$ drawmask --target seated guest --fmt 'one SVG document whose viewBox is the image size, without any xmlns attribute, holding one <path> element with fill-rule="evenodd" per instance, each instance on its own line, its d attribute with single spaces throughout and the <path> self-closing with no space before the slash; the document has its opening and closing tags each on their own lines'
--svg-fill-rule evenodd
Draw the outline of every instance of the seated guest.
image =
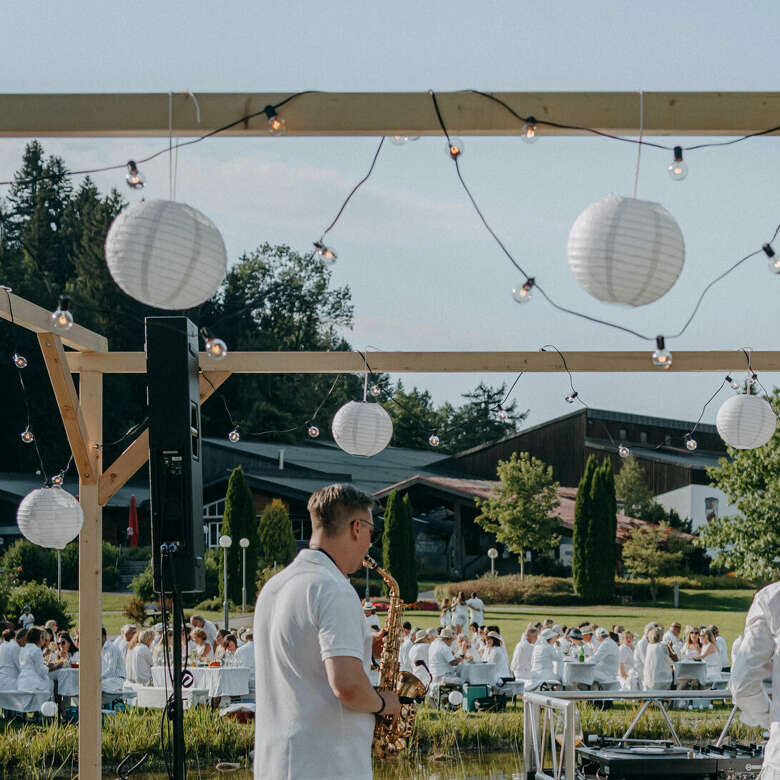
<svg viewBox="0 0 780 780">
<path fill-rule="evenodd" d="M 644 675 L 644 670 L 648 641 L 648 633 L 658 625 L 654 622 L 649 622 L 644 628 L 642 637 L 636 642 L 634 650 L 634 669 L 636 674 L 636 678 L 640 687 L 643 685 Z"/>
<path fill-rule="evenodd" d="M 690 625 L 685 627 L 685 637 L 681 655 L 681 660 L 701 660 L 700 632 L 698 628 Z"/>
<path fill-rule="evenodd" d="M 145 629 L 133 636 L 127 648 L 125 659 L 127 682 L 148 686 L 152 684 L 152 671 L 153 662 L 151 645 L 155 637 L 154 631 L 150 629 Z"/>
<path fill-rule="evenodd" d="M 465 662 L 472 663 L 474 662 L 474 657 L 472 654 L 471 647 L 467 637 L 463 634 L 458 634 L 456 638 L 456 646 L 454 650 L 454 654 Z"/>
<path fill-rule="evenodd" d="M 51 692 L 53 685 L 48 673 L 54 667 L 44 662 L 42 650 L 46 642 L 46 635 L 44 631 L 36 626 L 27 630 L 25 646 L 20 650 L 19 659 L 20 673 L 15 685 L 17 690 L 27 692 Z"/>
<path fill-rule="evenodd" d="M 584 647 L 582 634 L 579 628 L 575 627 L 569 629 L 567 637 L 568 645 L 568 656 L 570 657 L 578 659 L 583 651 L 587 655 Z"/>
<path fill-rule="evenodd" d="M 19 618 L 19 622 L 22 628 L 29 628 L 33 626 L 35 621 L 34 615 L 32 614 L 30 605 L 24 605 L 22 613 Z"/>
<path fill-rule="evenodd" d="M 434 683 L 447 682 L 460 682 L 452 668 L 462 662 L 454 656 L 451 646 L 455 636 L 454 631 L 448 627 L 444 627 L 437 638 L 430 644 L 428 665 Z"/>
<path fill-rule="evenodd" d="M 711 631 L 715 638 L 715 642 L 718 648 L 720 653 L 721 669 L 724 670 L 729 667 L 729 658 L 728 647 L 726 641 L 719 633 L 718 627 L 714 625 L 708 626 L 708 630 Z"/>
<path fill-rule="evenodd" d="M 660 627 L 656 626 L 649 631 L 647 636 L 648 642 L 645 660 L 643 680 L 644 690 L 665 690 L 671 688 L 673 666 L 669 648 L 662 640 L 663 633 Z"/>
<path fill-rule="evenodd" d="M 679 655 L 682 649 L 683 644 L 682 629 L 680 622 L 672 622 L 669 627 L 668 631 L 664 635 L 662 641 L 668 645 L 671 643 L 673 651 Z"/>
<path fill-rule="evenodd" d="M 594 671 L 594 682 L 601 684 L 606 683 L 613 683 L 617 681 L 618 674 L 619 656 L 618 646 L 610 636 L 608 631 L 605 627 L 600 627 L 594 632 L 598 645 L 595 652 L 590 660 L 596 664 Z"/>
<path fill-rule="evenodd" d="M 114 642 L 115 645 L 120 651 L 124 657 L 130 642 L 137 632 L 136 625 L 129 624 L 123 628 L 123 630 L 118 640 Z"/>
<path fill-rule="evenodd" d="M 409 658 L 412 669 L 412 673 L 427 686 L 431 681 L 431 677 L 428 668 L 428 661 L 431 639 L 425 629 L 419 629 L 414 636 L 414 643 L 409 655 Z"/>
<path fill-rule="evenodd" d="M 215 641 L 212 647 L 214 658 L 214 660 L 221 660 L 225 650 L 225 640 L 230 632 L 225 629 L 219 629 L 217 633 Z"/>
<path fill-rule="evenodd" d="M 486 637 L 487 642 L 487 637 L 491 631 L 498 635 L 498 639 L 500 640 L 500 651 L 504 656 L 507 668 L 509 668 L 509 661 L 510 661 L 503 637 L 500 632 L 499 627 L 495 625 L 490 625 L 492 626 L 488 626 L 488 631 Z M 488 645 L 488 651 L 490 646 Z"/>
<path fill-rule="evenodd" d="M 515 679 L 526 679 L 530 677 L 532 659 L 534 647 L 538 637 L 538 630 L 534 624 L 529 624 L 521 639 L 517 644 L 514 650 L 510 667 Z"/>
<path fill-rule="evenodd" d="M 488 633 L 488 641 L 489 645 L 486 660 L 488 663 L 492 663 L 496 665 L 495 674 L 497 679 L 513 679 L 513 675 L 506 660 L 506 655 L 500 635 L 496 632 L 492 631 Z"/>
<path fill-rule="evenodd" d="M 596 648 L 593 639 L 595 629 L 592 625 L 586 624 L 580 628 L 586 657 L 590 657 L 595 652 Z"/>
<path fill-rule="evenodd" d="M 245 643 L 236 649 L 235 658 L 237 666 L 249 668 L 252 672 L 250 679 L 250 684 L 252 684 L 255 666 L 254 659 L 254 637 L 253 630 L 251 627 L 244 632 L 244 637 Z"/>
<path fill-rule="evenodd" d="M 233 634 L 228 633 L 223 640 L 223 653 L 221 659 L 223 666 L 235 666 L 235 654 L 238 648 L 238 642 L 237 637 Z"/>
<path fill-rule="evenodd" d="M 60 666 L 68 667 L 72 664 L 78 664 L 79 656 L 79 652 L 75 645 L 73 640 L 66 630 L 58 633 L 57 641 L 58 649 L 55 662 Z"/>
<path fill-rule="evenodd" d="M 207 633 L 207 641 L 212 647 L 215 645 L 217 633 L 217 628 L 215 624 L 199 615 L 193 615 L 190 619 L 191 626 L 195 628 L 201 628 Z"/>
<path fill-rule="evenodd" d="M 482 647 L 482 639 L 479 632 L 479 624 L 475 622 L 472 622 L 469 627 L 469 637 L 472 653 L 475 658 L 479 658 Z"/>
<path fill-rule="evenodd" d="M 26 642 L 27 630 L 21 629 L 16 632 L 7 628 L 3 633 L 5 640 L 0 648 L 0 691 L 13 691 L 18 690 L 17 683 L 20 672 L 20 653 Z"/>
<path fill-rule="evenodd" d="M 722 665 L 720 656 L 720 651 L 717 645 L 714 633 L 706 628 L 702 635 L 701 658 L 706 664 L 707 670 L 707 676 L 710 678 L 719 678 Z"/>
<path fill-rule="evenodd" d="M 624 629 L 621 634 L 618 657 L 618 679 L 621 690 L 635 690 L 638 686 L 638 682 L 634 668 L 634 659 L 633 632 Z"/>
<path fill-rule="evenodd" d="M 556 650 L 554 646 L 556 635 L 554 631 L 548 628 L 541 632 L 540 639 L 534 646 L 532 657 L 531 672 L 530 679 L 537 686 L 544 681 L 557 679 L 554 669 L 554 663 L 557 659 Z"/>
<path fill-rule="evenodd" d="M 103 689 L 109 691 L 118 691 L 123 688 L 126 676 L 125 666 L 123 653 L 117 646 L 112 643 L 107 641 L 107 633 L 105 627 L 102 627 L 101 632 L 102 643 L 101 658 L 101 676 Z"/>
<path fill-rule="evenodd" d="M 191 638 L 195 646 L 196 661 L 200 663 L 206 663 L 214 660 L 214 656 L 211 645 L 209 644 L 207 635 L 204 629 L 196 628 L 191 633 Z"/>
</svg>

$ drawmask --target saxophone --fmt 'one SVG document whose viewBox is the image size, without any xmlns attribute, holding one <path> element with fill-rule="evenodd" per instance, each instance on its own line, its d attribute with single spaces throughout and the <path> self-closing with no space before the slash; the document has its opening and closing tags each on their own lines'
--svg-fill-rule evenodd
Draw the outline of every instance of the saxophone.
<svg viewBox="0 0 780 780">
<path fill-rule="evenodd" d="M 384 627 L 386 632 L 379 664 L 379 676 L 378 691 L 389 690 L 397 693 L 401 701 L 400 715 L 395 719 L 391 716 L 377 715 L 373 739 L 373 754 L 380 759 L 395 756 L 406 748 L 408 738 L 412 735 L 416 713 L 416 701 L 421 701 L 425 697 L 426 687 L 418 678 L 409 672 L 400 672 L 399 654 L 402 635 L 403 604 L 400 598 L 398 584 L 389 572 L 380 567 L 373 558 L 366 556 L 363 562 L 363 566 L 378 573 L 387 585 L 390 592 L 390 600 Z"/>
</svg>

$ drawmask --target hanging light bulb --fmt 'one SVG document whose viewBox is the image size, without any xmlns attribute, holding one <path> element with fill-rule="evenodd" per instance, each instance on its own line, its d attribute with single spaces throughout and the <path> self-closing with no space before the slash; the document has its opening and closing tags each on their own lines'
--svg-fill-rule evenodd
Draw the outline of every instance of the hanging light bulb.
<svg viewBox="0 0 780 780">
<path fill-rule="evenodd" d="M 59 298 L 57 309 L 51 315 L 55 331 L 62 331 L 70 329 L 74 322 L 73 316 L 69 310 L 70 299 L 66 296 L 62 294 Z"/>
<path fill-rule="evenodd" d="M 372 384 L 370 388 L 370 393 L 373 397 L 377 397 L 380 396 L 382 391 L 380 386 L 377 384 Z"/>
<path fill-rule="evenodd" d="M 438 447 L 440 444 L 440 439 L 436 431 L 433 431 L 429 437 L 428 440 L 429 445 L 433 447 Z"/>
<path fill-rule="evenodd" d="M 672 163 L 668 167 L 668 173 L 673 180 L 680 181 L 686 178 L 688 171 L 687 163 L 683 159 L 682 147 L 678 146 L 674 146 L 674 158 Z"/>
<path fill-rule="evenodd" d="M 127 168 L 128 172 L 126 176 L 126 182 L 131 189 L 142 189 L 144 186 L 146 181 L 144 175 L 139 170 L 135 161 L 129 160 L 127 163 Z"/>
<path fill-rule="evenodd" d="M 570 404 L 574 403 L 575 399 L 579 396 L 577 391 L 572 391 L 571 393 L 566 396 L 565 397 L 565 401 Z"/>
<path fill-rule="evenodd" d="M 208 337 L 205 342 L 205 349 L 209 356 L 216 360 L 222 360 L 228 353 L 228 349 L 226 343 L 221 339 L 214 337 Z"/>
<path fill-rule="evenodd" d="M 501 421 L 506 421 L 508 417 L 507 413 L 500 404 L 497 407 L 497 418 Z"/>
<path fill-rule="evenodd" d="M 625 444 L 621 442 L 618 447 L 618 455 L 622 458 L 627 458 L 630 454 L 630 450 Z"/>
<path fill-rule="evenodd" d="M 733 379 L 730 375 L 726 375 L 725 380 L 725 381 L 729 383 L 732 389 L 736 390 L 740 390 L 740 386 L 738 382 Z"/>
<path fill-rule="evenodd" d="M 665 369 L 668 369 L 672 363 L 672 355 L 670 351 L 666 349 L 664 337 L 659 335 L 656 339 L 656 349 L 652 355 L 652 361 L 655 366 Z"/>
<path fill-rule="evenodd" d="M 58 487 L 62 487 L 64 483 L 64 472 L 61 472 L 51 477 L 51 482 L 52 486 Z"/>
<path fill-rule="evenodd" d="M 26 358 L 22 355 L 18 353 L 14 353 L 12 358 L 15 366 L 20 369 L 26 368 L 28 366 L 28 362 Z"/>
<path fill-rule="evenodd" d="M 391 143 L 398 146 L 405 145 L 407 142 L 419 140 L 419 136 L 398 135 L 392 135 L 391 138 Z"/>
<path fill-rule="evenodd" d="M 267 105 L 264 110 L 268 120 L 268 126 L 270 134 L 276 136 L 282 135 L 284 133 L 286 126 L 286 121 L 278 115 L 275 108 L 271 105 Z"/>
<path fill-rule="evenodd" d="M 527 143 L 534 143 L 538 138 L 538 134 L 536 121 L 534 117 L 528 117 L 527 121 L 524 124 L 522 130 L 522 140 Z"/>
<path fill-rule="evenodd" d="M 512 298 L 518 303 L 525 303 L 531 301 L 531 291 L 535 283 L 534 278 L 529 278 L 521 285 L 519 285 L 512 290 Z"/>
<path fill-rule="evenodd" d="M 318 427 L 313 424 L 309 424 L 307 431 L 310 438 L 316 438 L 320 435 L 320 431 Z"/>
<path fill-rule="evenodd" d="M 780 274 L 780 257 L 777 257 L 771 245 L 766 243 L 762 248 L 769 261 L 769 270 L 776 274 Z"/>
<path fill-rule="evenodd" d="M 448 142 L 447 149 L 447 153 L 453 160 L 457 160 L 464 152 L 464 145 L 462 140 L 458 138 L 454 138 L 450 137 Z"/>
<path fill-rule="evenodd" d="M 35 438 L 34 434 L 28 425 L 25 429 L 20 435 L 21 439 L 25 444 L 29 444 L 35 442 Z"/>
<path fill-rule="evenodd" d="M 329 264 L 333 264 L 337 260 L 338 256 L 334 249 L 327 246 L 321 240 L 313 243 L 318 255 Z"/>
<path fill-rule="evenodd" d="M 687 436 L 685 444 L 687 450 L 692 452 L 696 450 L 698 446 L 697 442 L 693 437 Z"/>
<path fill-rule="evenodd" d="M 240 441 L 240 437 L 238 425 L 228 434 L 228 438 L 231 442 L 235 443 Z"/>
</svg>

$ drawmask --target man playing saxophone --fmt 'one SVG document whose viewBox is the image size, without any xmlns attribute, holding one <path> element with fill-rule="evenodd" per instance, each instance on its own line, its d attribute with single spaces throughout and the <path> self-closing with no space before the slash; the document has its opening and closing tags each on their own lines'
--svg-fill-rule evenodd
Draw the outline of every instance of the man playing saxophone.
<svg viewBox="0 0 780 780">
<path fill-rule="evenodd" d="M 375 691 L 368 678 L 372 653 L 372 638 L 362 614 L 361 602 L 346 576 L 360 568 L 371 544 L 373 499 L 349 484 L 335 484 L 323 488 L 311 495 L 308 505 L 313 530 L 308 551 L 303 549 L 289 566 L 268 581 L 258 597 L 254 620 L 256 685 L 257 692 L 254 771 L 254 780 L 300 780 L 330 778 L 362 780 L 372 777 L 371 747 L 377 713 L 396 717 L 401 710 L 398 695 L 390 690 Z"/>
</svg>

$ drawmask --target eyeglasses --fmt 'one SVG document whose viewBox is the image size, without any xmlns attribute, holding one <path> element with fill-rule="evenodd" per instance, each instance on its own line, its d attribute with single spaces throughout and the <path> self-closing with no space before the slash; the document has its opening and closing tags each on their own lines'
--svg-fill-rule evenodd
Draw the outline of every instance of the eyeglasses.
<svg viewBox="0 0 780 780">
<path fill-rule="evenodd" d="M 361 519 L 357 519 L 352 521 L 354 522 L 361 523 L 366 525 L 369 529 L 370 536 L 372 541 L 375 541 L 376 538 L 375 527 L 374 523 Z"/>
</svg>

